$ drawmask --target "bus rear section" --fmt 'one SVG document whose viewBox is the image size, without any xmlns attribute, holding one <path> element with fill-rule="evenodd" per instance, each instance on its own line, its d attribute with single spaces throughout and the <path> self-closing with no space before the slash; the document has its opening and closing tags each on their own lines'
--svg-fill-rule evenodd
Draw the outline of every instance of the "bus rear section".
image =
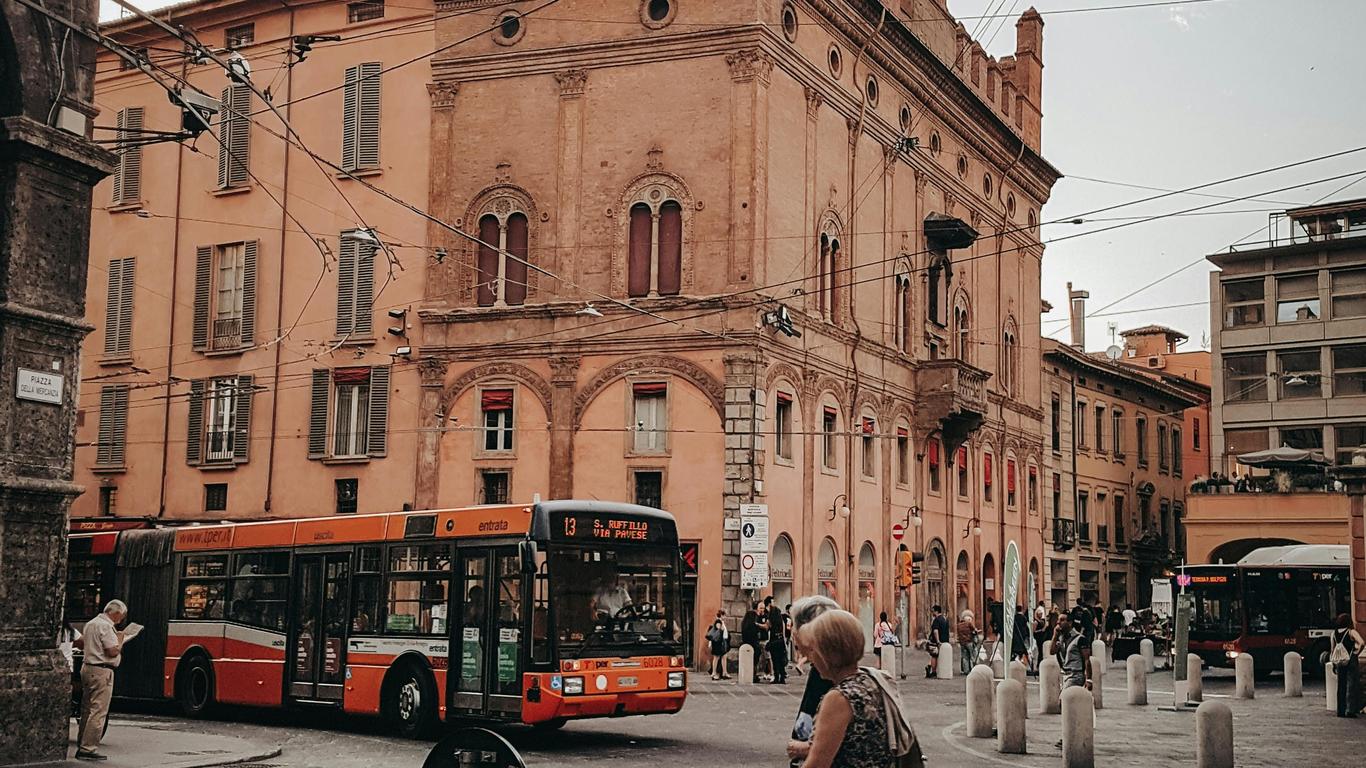
<svg viewBox="0 0 1366 768">
<path fill-rule="evenodd" d="M 1239 643 L 1244 637 L 1242 603 L 1237 568 L 1230 565 L 1210 565 L 1184 568 L 1184 573 L 1189 579 L 1189 585 L 1183 589 L 1192 596 L 1192 612 L 1189 628 L 1189 652 L 1199 655 L 1204 665 L 1231 668 L 1238 654 Z M 1179 593 L 1182 589 L 1173 578 L 1173 591 Z"/>
</svg>

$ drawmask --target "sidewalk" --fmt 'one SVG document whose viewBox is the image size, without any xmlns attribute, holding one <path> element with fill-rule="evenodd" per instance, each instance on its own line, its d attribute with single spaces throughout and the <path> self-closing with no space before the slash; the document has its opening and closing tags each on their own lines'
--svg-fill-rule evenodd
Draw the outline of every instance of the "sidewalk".
<svg viewBox="0 0 1366 768">
<path fill-rule="evenodd" d="M 70 726 L 70 742 L 67 761 L 41 764 L 65 768 L 101 766 L 108 768 L 146 768 L 153 765 L 162 768 L 203 768 L 241 762 L 269 760 L 282 752 L 278 744 L 256 742 L 241 738 L 207 734 L 180 728 L 180 724 L 129 721 L 114 716 L 99 750 L 110 759 L 97 762 L 75 760 L 76 726 L 74 718 Z M 192 728 L 195 723 L 184 723 Z"/>
</svg>

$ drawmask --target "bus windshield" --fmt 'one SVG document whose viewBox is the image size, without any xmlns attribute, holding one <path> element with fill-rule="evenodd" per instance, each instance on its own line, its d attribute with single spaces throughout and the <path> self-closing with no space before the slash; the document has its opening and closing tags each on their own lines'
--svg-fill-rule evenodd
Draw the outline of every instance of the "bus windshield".
<svg viewBox="0 0 1366 768">
<path fill-rule="evenodd" d="M 1226 577 L 1216 577 L 1224 580 L 1216 583 L 1193 584 L 1191 590 L 1194 600 L 1190 626 L 1190 638 L 1198 640 L 1233 640 L 1241 634 L 1241 612 L 1235 584 Z"/>
<path fill-rule="evenodd" d="M 549 555 L 550 579 L 557 640 L 561 658 L 617 655 L 624 656 L 653 654 L 670 655 L 681 653 L 675 551 L 668 547 L 630 547 L 608 548 L 567 546 L 553 548 Z"/>
</svg>

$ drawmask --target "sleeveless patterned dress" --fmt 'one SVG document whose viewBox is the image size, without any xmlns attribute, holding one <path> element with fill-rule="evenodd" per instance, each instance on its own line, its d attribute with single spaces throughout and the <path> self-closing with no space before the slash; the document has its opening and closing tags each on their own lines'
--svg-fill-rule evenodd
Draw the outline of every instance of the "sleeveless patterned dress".
<svg viewBox="0 0 1366 768">
<path fill-rule="evenodd" d="M 887 768 L 893 764 L 894 758 L 888 745 L 888 734 L 886 716 L 883 707 L 881 691 L 868 672 L 861 670 L 837 684 L 834 689 L 847 700 L 852 710 L 852 717 L 833 762 L 833 768 Z"/>
</svg>

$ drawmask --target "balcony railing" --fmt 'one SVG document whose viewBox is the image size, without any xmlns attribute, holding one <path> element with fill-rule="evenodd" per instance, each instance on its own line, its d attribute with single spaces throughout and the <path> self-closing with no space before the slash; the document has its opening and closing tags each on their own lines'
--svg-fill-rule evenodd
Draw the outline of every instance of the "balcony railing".
<svg viewBox="0 0 1366 768">
<path fill-rule="evenodd" d="M 229 318 L 227 319 L 217 319 L 213 321 L 213 341 L 212 348 L 216 350 L 234 349 L 241 346 L 241 318 Z"/>
<path fill-rule="evenodd" d="M 1063 550 L 1069 549 L 1075 546 L 1076 540 L 1075 521 L 1063 518 L 1053 518 L 1053 538 L 1054 549 Z"/>
<path fill-rule="evenodd" d="M 210 430 L 205 433 L 205 444 L 204 461 L 209 462 L 223 462 L 232 461 L 234 457 L 234 440 L 235 436 L 233 430 Z"/>
<path fill-rule="evenodd" d="M 957 359 L 945 359 L 921 363 L 916 370 L 915 387 L 920 399 L 920 406 L 916 413 L 917 426 L 925 434 L 942 429 L 948 443 L 957 445 L 980 425 L 986 413 L 986 383 L 991 374 Z"/>
<path fill-rule="evenodd" d="M 1266 240 L 1258 242 L 1245 242 L 1229 247 L 1230 252 L 1257 250 L 1267 248 L 1366 236 L 1366 213 L 1358 210 L 1329 212 L 1318 214 L 1302 213 L 1292 217 L 1285 212 L 1272 213 L 1268 218 Z"/>
</svg>

